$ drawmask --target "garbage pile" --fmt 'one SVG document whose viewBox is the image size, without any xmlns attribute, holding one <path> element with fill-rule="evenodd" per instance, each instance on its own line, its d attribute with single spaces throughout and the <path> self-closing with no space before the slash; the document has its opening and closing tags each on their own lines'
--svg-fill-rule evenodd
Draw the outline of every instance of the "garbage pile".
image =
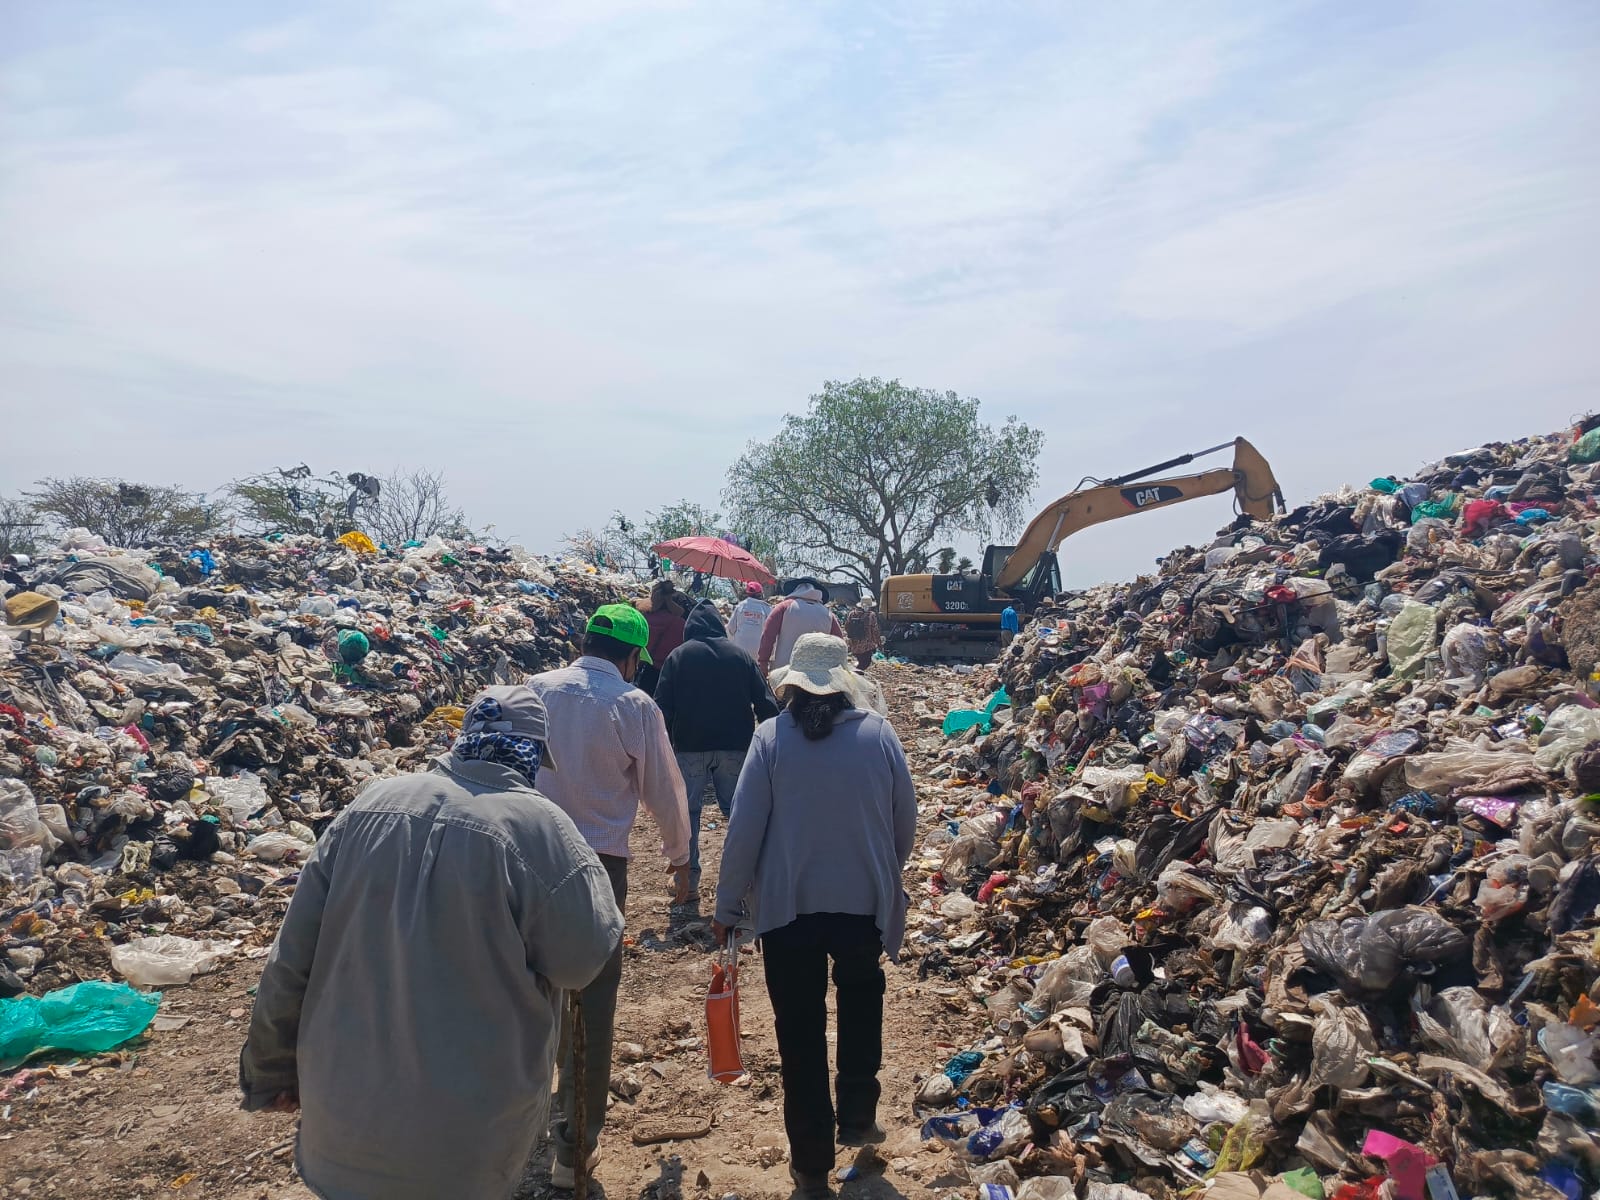
<svg viewBox="0 0 1600 1200">
<path fill-rule="evenodd" d="M 1600 419 L 1569 433 L 1457 453 L 1414 474 L 1341 490 L 1264 525 L 1241 517 L 1209 546 L 1170 554 L 1156 575 L 1047 602 L 950 720 L 936 767 L 943 820 L 920 850 L 929 881 L 906 943 L 925 979 L 966 989 L 988 1011 L 988 1039 L 934 1064 L 917 1100 L 925 1134 L 967 1161 L 973 1180 L 1030 1200 L 1059 1196 L 1165 1199 L 1207 1183 L 1207 1196 L 1417 1200 L 1480 1196 L 1578 1200 L 1600 1185 L 1600 654 Z"/>
<path fill-rule="evenodd" d="M 141 987 L 182 984 L 238 953 L 265 953 L 298 869 L 322 828 L 372 777 L 419 769 L 452 740 L 465 702 L 478 688 L 558 665 L 574 654 L 583 614 L 632 590 L 630 581 L 581 564 L 438 539 L 390 552 L 357 533 L 332 542 L 309 536 L 222 540 L 153 554 L 119 550 L 77 530 L 46 557 L 4 567 L 5 624 L 0 624 L 0 997 L 43 992 L 111 975 Z"/>
</svg>

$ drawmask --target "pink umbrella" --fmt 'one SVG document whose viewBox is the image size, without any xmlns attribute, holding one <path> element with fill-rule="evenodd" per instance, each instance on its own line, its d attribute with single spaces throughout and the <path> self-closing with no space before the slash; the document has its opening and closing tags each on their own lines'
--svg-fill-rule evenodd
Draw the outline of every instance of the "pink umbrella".
<svg viewBox="0 0 1600 1200">
<path fill-rule="evenodd" d="M 775 577 L 748 551 L 722 538 L 707 536 L 690 536 L 662 542 L 652 548 L 655 553 L 687 568 L 711 576 L 746 582 L 754 581 L 770 586 L 776 583 Z"/>
</svg>

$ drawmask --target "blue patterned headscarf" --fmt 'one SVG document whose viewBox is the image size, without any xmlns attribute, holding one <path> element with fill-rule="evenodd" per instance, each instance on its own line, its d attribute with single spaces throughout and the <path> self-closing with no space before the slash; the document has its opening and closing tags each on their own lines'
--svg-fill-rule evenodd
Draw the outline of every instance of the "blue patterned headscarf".
<svg viewBox="0 0 1600 1200">
<path fill-rule="evenodd" d="M 502 715 L 500 703 L 491 697 L 483 697 L 475 703 L 463 722 L 463 731 L 453 744 L 452 751 L 457 757 L 467 760 L 488 762 L 508 768 L 523 777 L 530 787 L 536 786 L 536 777 L 544 752 L 544 745 L 541 741 L 519 734 L 481 729 L 482 726 L 499 722 Z"/>
</svg>

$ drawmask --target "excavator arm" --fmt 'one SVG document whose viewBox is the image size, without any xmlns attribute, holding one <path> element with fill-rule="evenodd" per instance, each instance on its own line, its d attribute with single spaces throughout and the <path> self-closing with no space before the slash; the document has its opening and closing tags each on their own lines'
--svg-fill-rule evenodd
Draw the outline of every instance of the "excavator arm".
<svg viewBox="0 0 1600 1200">
<path fill-rule="evenodd" d="M 1268 462 L 1247 440 L 1238 437 L 1231 442 L 1176 458 L 1134 473 L 1099 482 L 1066 495 L 1036 516 L 994 579 L 996 589 L 1008 591 L 1024 580 L 1043 555 L 1055 550 L 1062 540 L 1082 529 L 1119 518 L 1233 490 L 1239 510 L 1261 521 L 1284 509 L 1281 491 Z M 1155 479 L 1145 477 L 1230 447 L 1234 449 L 1234 467 Z"/>
</svg>

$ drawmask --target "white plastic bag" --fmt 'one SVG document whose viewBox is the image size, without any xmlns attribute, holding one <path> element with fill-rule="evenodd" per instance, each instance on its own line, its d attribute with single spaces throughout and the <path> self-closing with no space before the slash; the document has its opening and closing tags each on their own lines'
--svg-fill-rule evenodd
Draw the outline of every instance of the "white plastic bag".
<svg viewBox="0 0 1600 1200">
<path fill-rule="evenodd" d="M 111 946 L 111 967 L 136 987 L 161 987 L 188 984 L 195 975 L 212 972 L 231 955 L 237 944 L 215 940 L 200 941 L 165 933 L 165 935 L 133 938 L 127 944 Z"/>
<path fill-rule="evenodd" d="M 1219 1089 L 1214 1085 L 1202 1082 L 1200 1086 L 1203 1090 L 1185 1098 L 1183 1104 L 1184 1111 L 1203 1126 L 1217 1124 L 1236 1125 L 1249 1114 L 1249 1101 L 1235 1093 Z"/>
<path fill-rule="evenodd" d="M 1588 1087 L 1600 1082 L 1600 1067 L 1596 1061 L 1596 1051 L 1600 1049 L 1600 1034 L 1586 1032 L 1577 1026 L 1563 1022 L 1545 1026 L 1538 1034 L 1539 1046 L 1549 1058 L 1561 1082 L 1574 1086 Z"/>
<path fill-rule="evenodd" d="M 1230 905 L 1220 916 L 1211 940 L 1216 948 L 1246 952 L 1266 946 L 1272 934 L 1271 916 L 1265 908 L 1244 902 L 1237 902 Z"/>
<path fill-rule="evenodd" d="M 312 848 L 292 833 L 280 831 L 270 831 L 252 838 L 245 847 L 244 853 L 263 862 L 276 863 L 287 861 L 300 862 L 311 853 Z"/>
<path fill-rule="evenodd" d="M 1328 1085 L 1338 1089 L 1358 1088 L 1366 1083 L 1371 1073 L 1367 1058 L 1377 1053 L 1377 1043 L 1365 1013 L 1359 1008 L 1337 1006 L 1319 997 L 1312 1005 L 1316 1015 L 1312 1039 L 1313 1059 L 1309 1080 L 1316 1086 Z"/>
<path fill-rule="evenodd" d="M 207 779 L 205 789 L 214 802 L 228 814 L 231 824 L 236 828 L 242 828 L 253 814 L 267 806 L 269 799 L 265 786 L 257 776 L 248 771 L 231 777 Z"/>
<path fill-rule="evenodd" d="M 1037 1176 L 1024 1181 L 1017 1193 L 1017 1200 L 1076 1200 L 1076 1188 L 1070 1176 Z"/>
<path fill-rule="evenodd" d="M 39 877 L 44 856 L 55 849 L 60 842 L 41 819 L 38 805 L 30 788 L 19 779 L 0 779 L 0 875 L 9 878 L 16 887 L 26 886 Z"/>
<path fill-rule="evenodd" d="M 1094 920 L 1085 930 L 1085 941 L 1093 950 L 1102 968 L 1107 970 L 1131 940 L 1128 931 L 1115 917 L 1105 916 Z"/>
<path fill-rule="evenodd" d="M 1222 893 L 1204 878 L 1187 862 L 1176 861 L 1168 864 L 1162 871 L 1157 881 L 1157 903 L 1160 907 L 1182 914 L 1203 903 L 1214 903 L 1221 899 Z"/>
<path fill-rule="evenodd" d="M 1046 966 L 1038 978 L 1032 1001 L 1035 1006 L 1046 1009 L 1052 1014 L 1066 1008 L 1087 1006 L 1097 985 L 1104 976 L 1092 947 L 1078 946 L 1072 948 L 1060 959 Z"/>
<path fill-rule="evenodd" d="M 1530 892 L 1528 872 L 1533 860 L 1521 854 L 1513 854 L 1497 861 L 1481 884 L 1475 902 L 1482 912 L 1484 920 L 1492 924 L 1521 911 L 1528 901 Z"/>
<path fill-rule="evenodd" d="M 1600 709 L 1593 709 L 1577 705 L 1563 705 L 1552 713 L 1539 737 L 1539 747 L 1534 753 L 1535 762 L 1554 775 L 1564 769 L 1568 760 L 1580 752 L 1589 744 L 1600 739 Z"/>
</svg>

